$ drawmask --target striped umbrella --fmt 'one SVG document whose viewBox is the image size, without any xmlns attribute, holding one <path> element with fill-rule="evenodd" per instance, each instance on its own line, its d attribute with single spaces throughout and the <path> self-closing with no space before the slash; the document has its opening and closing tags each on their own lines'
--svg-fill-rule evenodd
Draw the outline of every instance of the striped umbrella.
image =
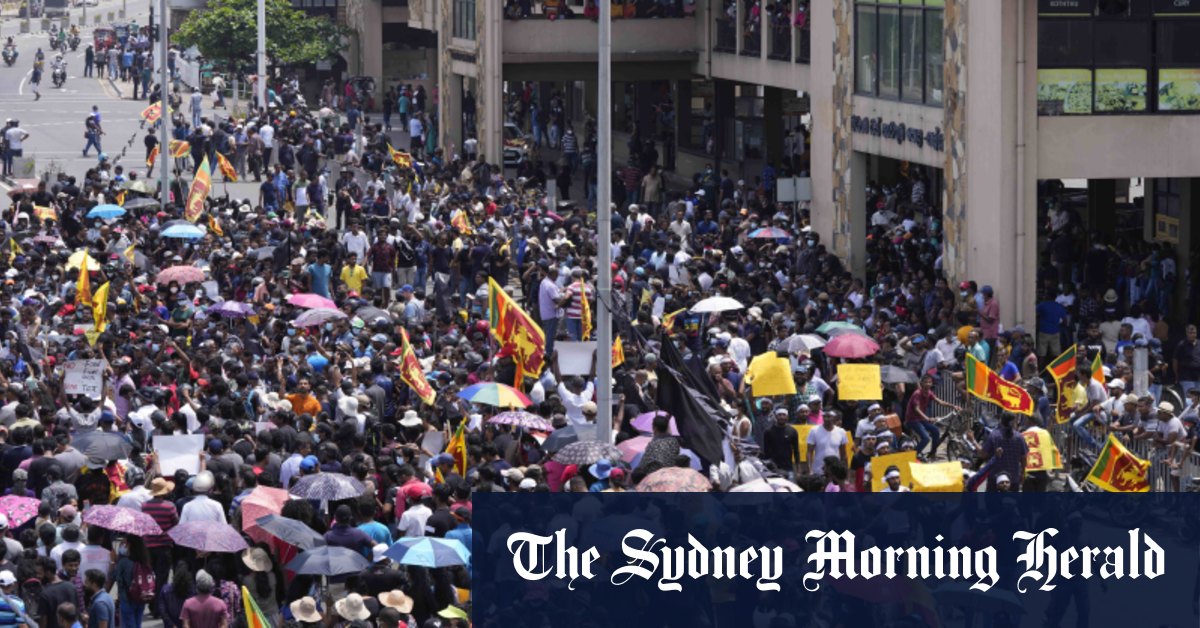
<svg viewBox="0 0 1200 628">
<path fill-rule="evenodd" d="M 468 565 L 470 561 L 470 551 L 460 541 L 431 537 L 405 537 L 400 539 L 389 548 L 385 555 L 400 564 L 436 568 L 460 565 Z"/>
<path fill-rule="evenodd" d="M 354 478 L 343 474 L 324 472 L 302 477 L 290 490 L 291 495 L 310 500 L 333 501 L 357 498 L 361 496 L 366 490 L 362 483 Z"/>
<path fill-rule="evenodd" d="M 180 523 L 166 533 L 177 545 L 207 552 L 220 553 L 233 553 L 245 550 L 248 546 L 244 538 L 233 526 L 209 521 Z"/>
<path fill-rule="evenodd" d="M 486 382 L 468 386 L 458 393 L 459 397 L 473 403 L 501 407 L 513 408 L 517 407 L 524 408 L 532 404 L 531 400 L 522 392 L 504 384 L 492 382 Z"/>
</svg>

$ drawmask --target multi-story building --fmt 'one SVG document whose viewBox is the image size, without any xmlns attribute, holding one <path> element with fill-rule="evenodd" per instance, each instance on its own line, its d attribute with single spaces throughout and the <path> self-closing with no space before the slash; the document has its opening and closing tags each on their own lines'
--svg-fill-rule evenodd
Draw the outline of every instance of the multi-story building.
<svg viewBox="0 0 1200 628">
<path fill-rule="evenodd" d="M 708 162 L 750 181 L 766 163 L 789 158 L 787 135 L 802 124 L 811 138 L 802 158 L 811 180 L 812 227 L 858 272 L 865 270 L 866 190 L 869 181 L 885 182 L 917 167 L 928 176 L 928 196 L 943 214 L 943 269 L 952 282 L 967 278 L 993 286 L 1003 305 L 1004 324 L 1033 324 L 1039 254 L 1045 244 L 1044 201 L 1048 180 L 1076 180 L 1080 213 L 1090 233 L 1173 245 L 1182 270 L 1200 245 L 1200 227 L 1190 214 L 1200 194 L 1200 98 L 1200 0 L 642 0 L 630 0 L 638 10 L 659 5 L 680 17 L 617 20 L 613 28 L 614 129 L 620 137 L 635 129 L 673 144 L 678 172 L 690 174 Z M 435 76 L 440 124 L 441 144 L 452 150 L 463 142 L 464 100 L 474 100 L 473 127 L 483 157 L 501 160 L 506 95 L 535 81 L 539 100 L 548 100 L 551 89 L 563 92 L 576 120 L 594 109 L 598 24 L 584 17 L 586 0 L 408 0 L 408 27 L 436 34 Z M 666 129 L 654 106 L 670 101 L 676 110 Z M 547 14 L 564 4 L 573 8 L 576 18 L 550 20 Z M 619 157 L 624 142 L 613 142 Z"/>
</svg>

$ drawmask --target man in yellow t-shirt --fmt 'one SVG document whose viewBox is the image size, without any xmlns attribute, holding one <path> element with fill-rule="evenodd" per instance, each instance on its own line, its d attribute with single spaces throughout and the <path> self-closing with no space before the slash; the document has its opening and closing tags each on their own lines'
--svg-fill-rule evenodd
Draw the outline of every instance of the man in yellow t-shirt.
<svg viewBox="0 0 1200 628">
<path fill-rule="evenodd" d="M 340 280 L 345 286 L 347 292 L 361 293 L 363 284 L 368 278 L 368 274 L 365 268 L 358 264 L 357 254 L 349 254 L 347 263 L 343 267 L 340 276 Z"/>
</svg>

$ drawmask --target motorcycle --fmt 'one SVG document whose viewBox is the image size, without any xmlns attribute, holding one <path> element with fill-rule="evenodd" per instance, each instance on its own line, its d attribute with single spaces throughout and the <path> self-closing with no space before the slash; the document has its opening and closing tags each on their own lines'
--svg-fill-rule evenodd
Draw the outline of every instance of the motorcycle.
<svg viewBox="0 0 1200 628">
<path fill-rule="evenodd" d="M 52 79 L 54 87 L 61 88 L 65 82 L 67 77 L 66 70 L 66 65 L 62 64 L 54 68 L 52 72 Z"/>
<path fill-rule="evenodd" d="M 71 51 L 76 51 L 78 46 L 80 43 L 80 37 L 77 35 L 73 35 L 68 38 L 67 42 Z"/>
<path fill-rule="evenodd" d="M 3 51 L 3 59 L 6 65 L 10 67 L 14 64 L 17 59 L 18 53 L 16 49 L 12 47 L 6 47 Z"/>
</svg>

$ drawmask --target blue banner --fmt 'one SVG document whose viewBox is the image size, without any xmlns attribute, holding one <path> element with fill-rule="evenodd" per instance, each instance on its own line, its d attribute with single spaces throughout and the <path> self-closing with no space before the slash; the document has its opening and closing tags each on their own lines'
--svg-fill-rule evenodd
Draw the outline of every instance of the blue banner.
<svg viewBox="0 0 1200 628">
<path fill-rule="evenodd" d="M 478 494 L 474 497 L 473 620 L 476 625 L 509 628 L 558 626 L 796 628 L 800 626 L 1129 626 L 1197 626 L 1200 565 L 1200 495 L 1188 493 L 1132 495 L 1100 494 L 773 494 L 751 493 L 691 494 L 602 493 L 584 494 Z"/>
</svg>

